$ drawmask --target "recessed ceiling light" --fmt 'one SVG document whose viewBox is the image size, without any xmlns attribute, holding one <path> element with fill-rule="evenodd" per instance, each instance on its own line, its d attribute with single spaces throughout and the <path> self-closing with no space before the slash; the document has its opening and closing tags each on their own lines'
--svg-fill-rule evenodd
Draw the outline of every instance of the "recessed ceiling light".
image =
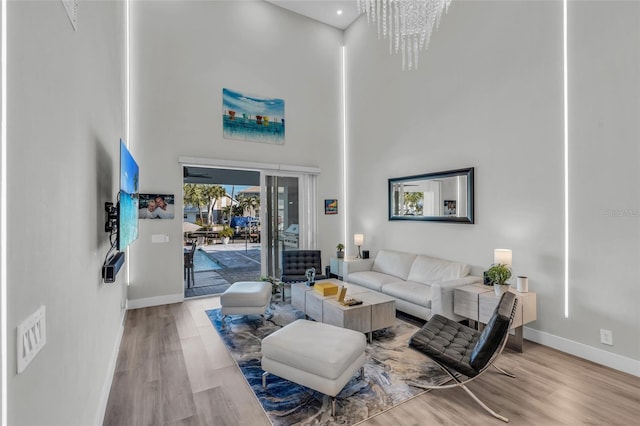
<svg viewBox="0 0 640 426">
<path fill-rule="evenodd" d="M 343 11 L 342 13 L 342 10 L 337 10 L 337 15 L 342 15 Z"/>
</svg>

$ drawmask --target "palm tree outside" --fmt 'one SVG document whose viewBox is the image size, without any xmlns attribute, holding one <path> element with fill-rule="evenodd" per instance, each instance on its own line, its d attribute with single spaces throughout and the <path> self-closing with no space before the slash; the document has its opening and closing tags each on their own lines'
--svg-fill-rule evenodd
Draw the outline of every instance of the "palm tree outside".
<svg viewBox="0 0 640 426">
<path fill-rule="evenodd" d="M 218 201 L 227 195 L 226 190 L 221 185 L 201 184 L 184 184 L 183 190 L 184 194 L 183 196 L 184 206 L 189 206 L 197 207 L 200 218 L 200 224 L 204 226 L 209 226 L 213 224 L 215 220 L 214 215 Z M 207 219 L 206 222 L 203 213 L 203 207 L 207 207 Z M 224 209 L 219 207 L 218 210 L 222 210 Z"/>
<path fill-rule="evenodd" d="M 216 184 L 192 184 L 184 183 L 183 188 L 183 197 L 185 210 L 190 207 L 197 208 L 200 217 L 195 222 L 209 229 L 194 233 L 200 242 L 196 254 L 196 262 L 200 259 L 200 266 L 196 265 L 194 284 L 185 288 L 185 297 L 196 297 L 223 292 L 232 282 L 257 280 L 261 272 L 260 243 L 252 238 L 252 232 L 260 230 L 254 225 L 245 229 L 245 238 L 225 245 L 219 240 L 216 228 L 210 228 L 216 222 L 226 222 L 230 225 L 234 216 L 255 216 L 259 210 L 260 202 L 259 196 L 239 194 L 236 200 L 229 195 L 225 186 Z M 235 193 L 235 184 L 228 189 Z"/>
<path fill-rule="evenodd" d="M 226 190 L 222 186 L 218 185 L 203 185 L 202 193 L 208 207 L 208 224 L 214 224 L 214 219 L 213 214 L 217 201 L 226 195 Z"/>
<path fill-rule="evenodd" d="M 183 198 L 184 206 L 192 206 L 197 207 L 198 211 L 200 215 L 200 225 L 204 225 L 204 219 L 202 215 L 202 207 L 204 204 L 204 199 L 202 191 L 203 190 L 202 186 L 204 185 L 190 184 L 187 183 L 183 185 Z"/>
</svg>

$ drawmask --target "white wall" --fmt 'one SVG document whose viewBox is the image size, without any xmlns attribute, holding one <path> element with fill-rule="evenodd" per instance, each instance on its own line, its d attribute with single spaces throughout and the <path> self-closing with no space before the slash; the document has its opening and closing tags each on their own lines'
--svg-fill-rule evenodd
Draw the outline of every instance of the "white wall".
<svg viewBox="0 0 640 426">
<path fill-rule="evenodd" d="M 348 82 L 348 173 L 349 233 L 364 232 L 367 249 L 390 248 L 434 255 L 469 263 L 479 273 L 493 262 L 493 248 L 512 248 L 514 273 L 530 276 L 529 289 L 538 293 L 538 320 L 530 325 L 542 335 L 572 341 L 631 360 L 640 360 L 639 271 L 640 243 L 638 176 L 638 147 L 640 15 L 638 2 L 571 2 L 570 13 L 570 203 L 570 317 L 564 318 L 564 282 L 563 49 L 562 2 L 455 1 L 432 38 L 430 48 L 421 54 L 419 71 L 401 72 L 401 57 L 388 55 L 388 40 L 378 41 L 375 28 L 361 18 L 346 31 Z M 475 166 L 475 225 L 387 221 L 387 178 Z M 612 329 L 615 345 L 611 347 L 599 343 L 599 328 Z M 610 217 L 605 213 L 613 208 L 633 212 L 627 217 Z"/>
<path fill-rule="evenodd" d="M 108 395 L 115 353 L 121 332 L 126 294 L 122 281 L 107 285 L 101 282 L 101 266 L 108 247 L 108 239 L 104 229 L 104 201 L 114 201 L 118 187 L 119 139 L 124 134 L 124 12 L 122 2 L 80 2 L 78 31 L 74 31 L 60 1 L 9 1 L 8 6 L 8 87 L 7 215 L 8 343 L 8 425 L 89 425 L 100 419 Z M 46 305 L 47 343 L 23 373 L 16 375 L 16 326 L 41 305 Z"/>
<path fill-rule="evenodd" d="M 177 194 L 176 212 L 182 211 L 182 170 L 178 163 L 179 156 L 321 167 L 322 173 L 318 180 L 318 207 L 327 198 L 341 198 L 341 176 L 334 171 L 341 169 L 341 58 L 342 32 L 261 1 L 225 1 L 207 2 L 172 1 L 168 2 L 136 2 L 132 4 L 132 136 L 133 153 L 140 166 L 141 192 Z M 140 221 L 140 238 L 131 247 L 132 266 L 129 299 L 134 306 L 181 300 L 183 292 L 182 259 L 182 218 L 179 214 L 173 221 Z M 286 139 L 284 146 L 222 139 L 222 91 L 223 87 L 247 93 L 285 99 Z M 319 213 L 319 245 L 328 260 L 340 237 L 341 216 L 325 216 Z M 151 244 L 151 234 L 167 234 L 171 238 L 169 244 Z"/>
<path fill-rule="evenodd" d="M 612 352 L 640 360 L 640 190 L 640 123 L 637 119 L 640 115 L 640 2 L 570 2 L 569 50 L 570 89 L 570 223 L 571 279 L 569 311 L 571 322 L 582 322 L 585 327 L 575 327 L 570 332 L 571 338 L 599 348 L 599 328 L 613 330 L 614 346 Z M 566 322 L 557 325 L 558 334 L 568 334 Z"/>
</svg>

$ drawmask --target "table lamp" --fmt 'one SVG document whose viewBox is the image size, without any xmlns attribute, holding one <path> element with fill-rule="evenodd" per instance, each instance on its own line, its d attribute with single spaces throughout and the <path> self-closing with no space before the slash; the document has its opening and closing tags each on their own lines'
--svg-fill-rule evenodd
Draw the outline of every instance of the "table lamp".
<svg viewBox="0 0 640 426">
<path fill-rule="evenodd" d="M 357 258 L 362 258 L 361 253 L 361 246 L 363 245 L 364 239 L 364 235 L 362 234 L 354 234 L 354 246 L 355 244 L 358 248 L 358 253 Z"/>
<path fill-rule="evenodd" d="M 501 264 L 506 265 L 509 267 L 513 266 L 512 265 L 512 250 L 508 249 L 495 249 L 494 252 L 494 264 Z"/>
</svg>

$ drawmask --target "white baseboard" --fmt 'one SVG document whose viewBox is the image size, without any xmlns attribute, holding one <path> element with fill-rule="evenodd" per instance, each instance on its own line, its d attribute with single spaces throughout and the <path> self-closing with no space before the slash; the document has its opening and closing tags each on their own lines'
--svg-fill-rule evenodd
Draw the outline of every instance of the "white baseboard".
<svg viewBox="0 0 640 426">
<path fill-rule="evenodd" d="M 118 332 L 107 371 L 100 398 L 95 420 L 94 425 L 99 426 L 103 424 L 111 388 L 116 367 L 121 343 L 124 331 L 124 324 L 126 316 L 126 309 L 122 309 L 123 314 Z"/>
<path fill-rule="evenodd" d="M 616 354 L 600 349 L 534 329 L 526 327 L 524 327 L 524 338 L 532 341 L 561 351 L 629 374 L 640 377 L 640 361 Z"/>
<path fill-rule="evenodd" d="M 138 299 L 128 300 L 128 309 L 135 309 L 168 304 L 179 303 L 184 301 L 184 293 L 179 293 L 177 294 L 169 295 Z"/>
</svg>

